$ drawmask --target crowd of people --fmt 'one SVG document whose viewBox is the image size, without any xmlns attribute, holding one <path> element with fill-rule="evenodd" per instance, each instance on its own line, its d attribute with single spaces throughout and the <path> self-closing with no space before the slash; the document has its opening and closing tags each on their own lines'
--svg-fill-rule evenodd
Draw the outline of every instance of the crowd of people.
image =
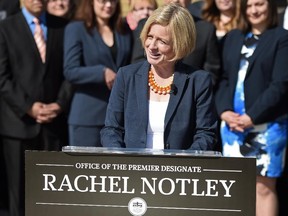
<svg viewBox="0 0 288 216">
<path fill-rule="evenodd" d="M 0 2 L 0 36 L 0 159 L 1 185 L 8 185 L 0 189 L 0 208 L 9 207 L 9 216 L 24 216 L 24 150 L 60 151 L 63 146 L 79 146 L 197 150 L 221 151 L 225 157 L 255 157 L 257 169 L 256 192 L 256 216 L 276 216 L 280 214 L 277 190 L 277 181 L 284 173 L 288 127 L 288 71 L 285 63 L 288 55 L 288 20 L 288 9 L 278 12 L 276 0 L 199 0 L 193 3 L 189 0 L 164 0 L 160 3 L 154 0 L 129 0 L 129 11 L 124 17 L 122 13 L 120 0 L 30 0 L 14 1 Z"/>
</svg>

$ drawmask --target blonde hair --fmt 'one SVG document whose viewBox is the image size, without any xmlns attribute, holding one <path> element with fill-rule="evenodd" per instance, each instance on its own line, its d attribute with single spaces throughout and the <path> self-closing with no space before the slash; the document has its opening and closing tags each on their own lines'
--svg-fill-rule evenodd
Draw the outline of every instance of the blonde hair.
<svg viewBox="0 0 288 216">
<path fill-rule="evenodd" d="M 173 51 L 175 54 L 174 58 L 170 60 L 172 61 L 179 60 L 190 54 L 193 50 L 195 46 L 196 38 L 196 31 L 194 21 L 189 11 L 185 8 L 178 4 L 172 3 L 160 7 L 153 12 L 146 22 L 140 35 L 140 38 L 143 48 L 149 32 L 152 25 L 157 24 L 164 26 L 169 26 L 172 37 Z"/>
<path fill-rule="evenodd" d="M 158 6 L 158 4 L 156 0 L 131 0 L 129 5 L 130 11 L 131 11 L 135 9 L 135 5 L 137 5 L 137 3 L 142 2 L 146 2 L 152 5 L 155 10 Z"/>
</svg>

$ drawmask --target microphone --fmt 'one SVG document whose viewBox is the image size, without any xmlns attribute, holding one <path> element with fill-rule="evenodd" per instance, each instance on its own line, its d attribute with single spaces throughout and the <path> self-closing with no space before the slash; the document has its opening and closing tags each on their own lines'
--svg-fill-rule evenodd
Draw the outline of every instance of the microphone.
<svg viewBox="0 0 288 216">
<path fill-rule="evenodd" d="M 178 91 L 178 90 L 175 84 L 171 84 L 171 87 L 170 94 L 172 94 L 176 95 Z"/>
</svg>

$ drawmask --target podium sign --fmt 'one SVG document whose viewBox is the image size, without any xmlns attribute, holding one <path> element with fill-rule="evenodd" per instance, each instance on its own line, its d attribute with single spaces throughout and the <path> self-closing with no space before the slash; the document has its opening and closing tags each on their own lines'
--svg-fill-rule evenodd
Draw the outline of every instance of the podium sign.
<svg viewBox="0 0 288 216">
<path fill-rule="evenodd" d="M 26 166 L 25 171 L 26 175 L 25 208 L 26 216 L 40 215 L 45 216 L 93 216 L 127 216 L 132 215 L 136 216 L 147 215 L 156 216 L 160 215 L 171 216 L 185 216 L 189 215 L 198 216 L 255 216 L 255 206 L 256 162 L 255 158 L 228 158 L 202 154 L 175 152 L 146 152 L 140 153 L 135 150 L 130 152 L 120 150 L 112 151 L 103 149 L 92 153 L 82 152 L 48 152 L 26 151 Z"/>
</svg>

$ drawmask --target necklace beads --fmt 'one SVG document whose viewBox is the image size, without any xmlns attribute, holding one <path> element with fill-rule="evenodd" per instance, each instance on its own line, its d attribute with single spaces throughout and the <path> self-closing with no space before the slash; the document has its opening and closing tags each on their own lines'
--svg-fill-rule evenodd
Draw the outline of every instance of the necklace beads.
<svg viewBox="0 0 288 216">
<path fill-rule="evenodd" d="M 149 72 L 148 81 L 148 85 L 152 91 L 160 95 L 164 95 L 169 94 L 171 90 L 171 85 L 174 77 L 174 73 L 172 76 L 172 80 L 170 84 L 166 86 L 160 86 L 155 80 L 154 74 L 153 73 L 151 69 Z"/>
</svg>

